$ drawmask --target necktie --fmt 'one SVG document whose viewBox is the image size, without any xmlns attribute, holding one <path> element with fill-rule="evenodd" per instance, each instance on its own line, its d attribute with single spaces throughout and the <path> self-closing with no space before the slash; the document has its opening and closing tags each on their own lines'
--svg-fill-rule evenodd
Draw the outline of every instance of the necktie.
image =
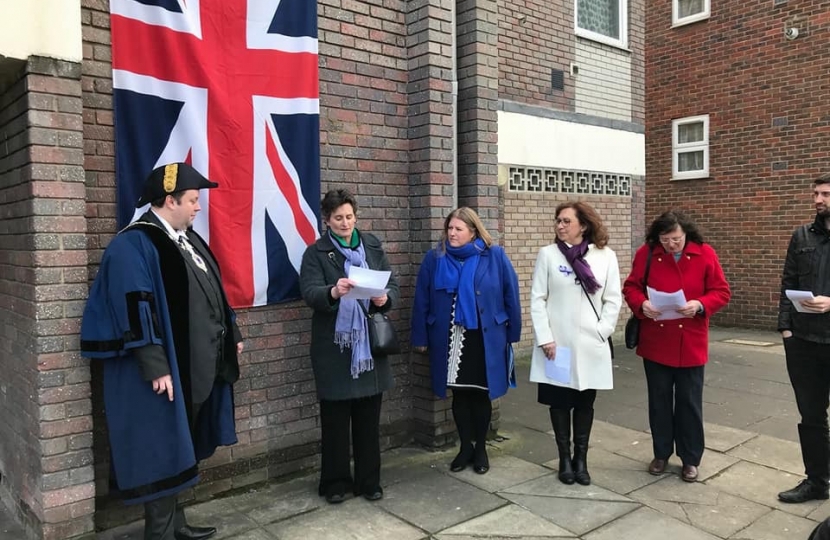
<svg viewBox="0 0 830 540">
<path fill-rule="evenodd" d="M 207 272 L 207 268 L 205 263 L 201 256 L 197 254 L 190 243 L 184 235 L 179 235 L 178 240 L 179 246 L 190 255 L 197 267 L 202 271 Z"/>
</svg>

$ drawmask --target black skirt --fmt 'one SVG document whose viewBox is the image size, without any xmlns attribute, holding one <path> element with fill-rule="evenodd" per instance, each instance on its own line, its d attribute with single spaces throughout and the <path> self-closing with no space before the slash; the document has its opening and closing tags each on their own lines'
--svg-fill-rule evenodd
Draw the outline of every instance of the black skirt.
<svg viewBox="0 0 830 540">
<path fill-rule="evenodd" d="M 591 389 L 580 391 L 575 389 L 543 383 L 537 383 L 537 402 L 555 409 L 588 408 L 592 407 L 595 400 L 597 391 L 595 389 Z"/>
<path fill-rule="evenodd" d="M 464 330 L 464 339 L 459 362 L 458 372 L 454 383 L 448 383 L 449 387 L 488 389 L 485 356 L 485 350 L 483 340 L 483 335 L 480 329 L 470 330 Z"/>
</svg>

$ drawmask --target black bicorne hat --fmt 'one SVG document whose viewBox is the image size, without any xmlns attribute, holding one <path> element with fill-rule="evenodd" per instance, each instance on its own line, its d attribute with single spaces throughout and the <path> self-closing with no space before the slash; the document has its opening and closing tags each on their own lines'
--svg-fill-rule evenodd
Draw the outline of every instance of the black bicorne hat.
<svg viewBox="0 0 830 540">
<path fill-rule="evenodd" d="M 183 163 L 172 163 L 157 168 L 150 173 L 146 181 L 142 195 L 135 207 L 140 207 L 171 194 L 192 189 L 207 189 L 219 187 L 217 183 L 210 181 L 190 165 Z"/>
</svg>

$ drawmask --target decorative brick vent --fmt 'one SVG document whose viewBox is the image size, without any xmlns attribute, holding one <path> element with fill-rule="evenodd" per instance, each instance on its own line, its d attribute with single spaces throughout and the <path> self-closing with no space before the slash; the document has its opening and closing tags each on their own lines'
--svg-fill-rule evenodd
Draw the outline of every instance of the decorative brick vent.
<svg viewBox="0 0 830 540">
<path fill-rule="evenodd" d="M 565 193 L 588 195 L 611 195 L 627 197 L 631 196 L 632 179 L 630 175 L 580 170 L 582 171 L 534 167 L 508 166 L 508 182 L 509 192 Z"/>
</svg>

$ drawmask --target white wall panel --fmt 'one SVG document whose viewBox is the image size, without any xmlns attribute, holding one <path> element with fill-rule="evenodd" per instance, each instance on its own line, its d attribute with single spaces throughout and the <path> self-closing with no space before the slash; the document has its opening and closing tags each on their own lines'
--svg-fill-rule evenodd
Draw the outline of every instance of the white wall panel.
<svg viewBox="0 0 830 540">
<path fill-rule="evenodd" d="M 82 62 L 81 11 L 80 0 L 0 0 L 0 56 L 24 60 L 33 55 L 55 58 L 77 62 Z"/>
<path fill-rule="evenodd" d="M 645 141 L 644 134 L 598 126 L 508 112 L 498 111 L 498 160 L 500 164 L 525 165 L 579 170 L 598 171 L 636 175 L 645 175 Z"/>
</svg>

